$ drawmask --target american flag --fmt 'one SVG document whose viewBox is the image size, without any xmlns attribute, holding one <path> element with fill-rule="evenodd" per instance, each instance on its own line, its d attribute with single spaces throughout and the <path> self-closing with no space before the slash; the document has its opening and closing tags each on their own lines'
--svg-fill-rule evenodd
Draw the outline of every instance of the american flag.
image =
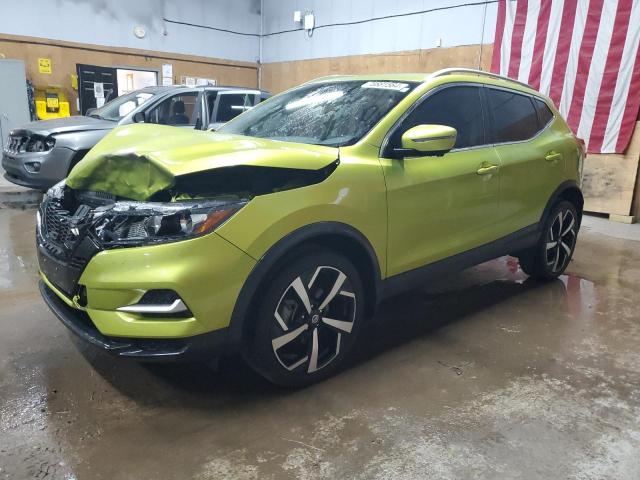
<svg viewBox="0 0 640 480">
<path fill-rule="evenodd" d="M 528 83 L 552 99 L 576 135 L 586 141 L 588 151 L 594 153 L 623 153 L 628 146 L 638 115 L 640 100 L 640 0 L 499 0 L 495 39 L 491 71 Z"/>
</svg>

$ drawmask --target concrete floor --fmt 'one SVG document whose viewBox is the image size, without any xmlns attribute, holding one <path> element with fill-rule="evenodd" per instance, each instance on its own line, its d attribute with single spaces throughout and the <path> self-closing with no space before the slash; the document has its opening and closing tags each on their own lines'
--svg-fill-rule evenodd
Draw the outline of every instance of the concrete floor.
<svg viewBox="0 0 640 480">
<path fill-rule="evenodd" d="M 418 478 L 503 479 L 640 479 L 640 295 L 640 226 L 629 226 L 615 237 L 601 233 L 612 231 L 607 220 L 587 219 L 569 273 L 553 283 L 538 286 L 528 281 L 512 258 L 501 258 L 446 279 L 431 288 L 388 301 L 370 325 L 350 367 L 338 376 L 303 391 L 287 392 L 272 387 L 239 367 L 221 375 L 203 366 L 146 366 L 114 359 L 78 343 L 45 307 L 37 292 L 33 237 L 34 211 L 0 210 L 0 405 L 0 478 L 93 479 L 280 479 L 285 478 L 414 479 Z"/>
</svg>

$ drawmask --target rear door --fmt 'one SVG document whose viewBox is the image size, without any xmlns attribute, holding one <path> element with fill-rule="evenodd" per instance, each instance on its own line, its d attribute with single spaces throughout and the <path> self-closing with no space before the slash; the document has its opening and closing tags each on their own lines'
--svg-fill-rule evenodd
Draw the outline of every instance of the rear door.
<svg viewBox="0 0 640 480">
<path fill-rule="evenodd" d="M 548 200 L 563 178 L 564 166 L 564 136 L 549 128 L 554 119 L 553 114 L 542 101 L 532 96 L 506 89 L 485 87 L 490 119 L 492 124 L 491 135 L 502 166 L 500 212 L 500 229 L 505 235 L 537 223 Z"/>
<path fill-rule="evenodd" d="M 447 86 L 427 94 L 390 135 L 381 160 L 387 186 L 388 210 L 388 275 L 395 275 L 474 248 L 496 239 L 493 227 L 498 218 L 499 184 L 500 166 L 494 149 L 485 137 L 485 117 L 482 105 L 481 86 L 473 84 Z M 392 158 L 391 149 L 400 145 L 401 136 L 408 129 L 421 124 L 439 124 L 455 127 L 458 133 L 455 148 L 443 156 L 428 156 L 408 158 Z"/>
</svg>

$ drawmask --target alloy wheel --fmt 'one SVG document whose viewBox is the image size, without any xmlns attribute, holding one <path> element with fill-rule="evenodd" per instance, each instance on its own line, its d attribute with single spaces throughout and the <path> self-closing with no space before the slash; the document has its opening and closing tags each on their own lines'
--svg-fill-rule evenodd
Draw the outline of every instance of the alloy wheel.
<svg viewBox="0 0 640 480">
<path fill-rule="evenodd" d="M 313 271 L 305 272 L 294 279 L 285 290 L 280 298 L 273 315 L 273 323 L 271 327 L 271 340 L 273 352 L 281 365 L 290 372 L 299 369 L 311 374 L 325 367 L 338 357 L 344 336 L 351 334 L 354 324 L 356 312 L 356 297 L 352 286 L 347 275 L 338 269 L 330 266 L 319 266 Z"/>
<path fill-rule="evenodd" d="M 571 257 L 575 244 L 577 235 L 576 228 L 576 220 L 574 214 L 569 210 L 560 210 L 554 219 L 546 235 L 545 252 L 545 260 L 552 273 L 560 272 L 565 268 Z"/>
</svg>

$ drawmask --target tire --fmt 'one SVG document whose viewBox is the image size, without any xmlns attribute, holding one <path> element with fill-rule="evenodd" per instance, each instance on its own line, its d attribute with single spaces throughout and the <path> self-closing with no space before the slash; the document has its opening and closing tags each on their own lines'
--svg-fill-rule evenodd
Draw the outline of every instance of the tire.
<svg viewBox="0 0 640 480">
<path fill-rule="evenodd" d="M 568 266 L 574 251 L 580 223 L 580 218 L 573 204 L 565 199 L 555 204 L 545 222 L 540 238 L 535 246 L 519 255 L 520 265 L 523 271 L 531 277 L 540 280 L 551 280 L 560 276 Z"/>
<path fill-rule="evenodd" d="M 248 350 L 247 362 L 253 369 L 273 383 L 285 387 L 300 387 L 317 382 L 333 374 L 341 365 L 356 341 L 363 320 L 364 310 L 364 292 L 359 274 L 353 264 L 344 257 L 328 251 L 314 248 L 289 259 L 283 267 L 276 271 L 253 312 L 255 320 Z"/>
</svg>

